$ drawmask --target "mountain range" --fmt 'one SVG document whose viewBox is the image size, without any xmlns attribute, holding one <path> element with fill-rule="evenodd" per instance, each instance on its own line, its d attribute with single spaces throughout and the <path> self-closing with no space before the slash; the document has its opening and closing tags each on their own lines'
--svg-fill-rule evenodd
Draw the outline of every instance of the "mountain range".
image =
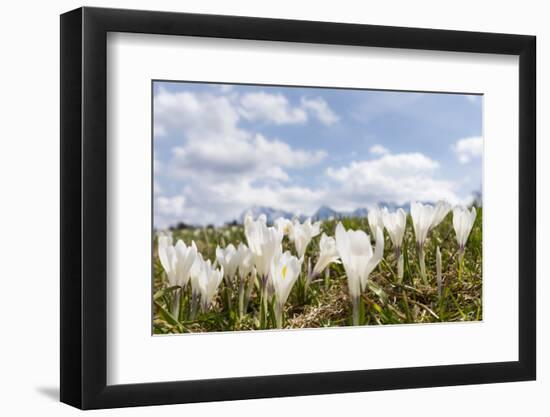
<svg viewBox="0 0 550 417">
<path fill-rule="evenodd" d="M 289 219 L 296 217 L 302 222 L 308 218 L 310 218 L 315 221 L 321 220 L 347 218 L 348 217 L 366 217 L 368 213 L 368 208 L 358 208 L 352 211 L 339 211 L 323 204 L 313 215 L 309 216 L 301 214 L 297 214 L 287 211 L 264 206 L 253 206 L 243 212 L 240 218 L 241 222 L 243 221 L 246 214 L 250 213 L 255 219 L 262 214 L 266 216 L 268 224 L 273 224 L 275 220 L 281 217 Z M 407 213 L 409 210 L 409 204 L 399 205 L 395 203 L 387 202 L 381 202 L 377 205 L 380 207 L 386 207 L 391 211 L 397 210 L 399 208 L 403 208 Z"/>
</svg>

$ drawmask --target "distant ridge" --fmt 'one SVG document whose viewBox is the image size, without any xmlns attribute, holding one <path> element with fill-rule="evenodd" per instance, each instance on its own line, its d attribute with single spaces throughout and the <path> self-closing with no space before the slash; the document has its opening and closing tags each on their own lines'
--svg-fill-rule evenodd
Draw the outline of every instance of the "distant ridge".
<svg viewBox="0 0 550 417">
<path fill-rule="evenodd" d="M 322 206 L 313 214 L 312 219 L 317 220 L 338 219 L 342 218 L 357 217 L 367 217 L 369 209 L 365 208 L 358 208 L 352 211 L 338 211 L 331 208 L 327 206 Z M 408 212 L 409 210 L 409 205 L 399 205 L 392 203 L 381 202 L 377 205 L 380 207 L 387 207 L 391 211 L 401 208 Z"/>
<path fill-rule="evenodd" d="M 277 218 L 283 217 L 290 219 L 294 217 L 294 213 L 282 210 L 264 206 L 253 206 L 243 212 L 240 217 L 241 224 L 246 216 L 249 212 L 253 217 L 255 219 L 261 215 L 265 215 L 267 220 L 267 224 L 273 224 Z"/>
<path fill-rule="evenodd" d="M 243 222 L 246 214 L 249 213 L 256 219 L 259 215 L 265 214 L 268 224 L 273 224 L 278 218 L 283 217 L 288 219 L 297 218 L 301 221 L 311 217 L 312 220 L 316 221 L 320 220 L 337 219 L 352 217 L 366 217 L 368 214 L 368 208 L 358 208 L 352 211 L 338 211 L 326 205 L 322 205 L 312 216 L 307 216 L 302 214 L 298 215 L 288 211 L 265 206 L 253 206 L 243 212 L 239 218 L 239 222 Z M 389 202 L 382 202 L 377 205 L 380 207 L 387 207 L 391 211 L 401 208 L 408 212 L 409 210 L 409 204 L 401 205 Z"/>
<path fill-rule="evenodd" d="M 224 224 L 242 224 L 247 213 L 251 213 L 255 219 L 264 214 L 269 225 L 273 225 L 277 219 L 283 217 L 289 219 L 297 218 L 302 222 L 309 218 L 315 221 L 333 219 L 339 219 L 353 217 L 367 217 L 368 213 L 368 208 L 358 208 L 352 211 L 339 211 L 334 209 L 327 205 L 323 205 L 316 210 L 312 215 L 297 214 L 289 211 L 266 206 L 259 206 L 255 205 L 243 211 L 239 217 L 232 221 L 229 221 Z M 381 208 L 387 207 L 389 211 L 395 211 L 401 208 L 408 213 L 410 212 L 410 203 L 398 204 L 394 202 L 381 201 L 376 205 Z M 482 207 L 482 196 L 480 191 L 472 192 L 472 202 L 469 204 L 473 204 L 478 207 Z M 171 228 L 194 227 L 203 227 L 198 225 L 188 225 L 181 222 Z M 434 204 L 434 202 L 426 201 L 418 201 L 423 203 Z"/>
<path fill-rule="evenodd" d="M 358 208 L 352 211 L 339 211 L 334 209 L 327 205 L 322 205 L 310 216 L 302 214 L 298 214 L 283 210 L 265 206 L 253 206 L 243 212 L 237 221 L 242 223 L 246 214 L 250 212 L 255 219 L 262 214 L 266 215 L 268 224 L 273 224 L 278 218 L 283 217 L 288 219 L 297 218 L 302 222 L 308 218 L 310 218 L 314 221 L 333 219 L 339 219 L 353 217 L 367 217 L 369 209 L 365 208 Z M 410 203 L 398 204 L 394 202 L 385 201 L 381 201 L 376 205 L 381 208 L 387 207 L 390 212 L 396 211 L 401 208 L 408 213 L 410 212 Z M 481 206 L 482 204 L 481 192 L 473 192 L 472 203 Z M 425 204 L 434 204 L 434 202 L 424 201 L 418 201 Z"/>
</svg>

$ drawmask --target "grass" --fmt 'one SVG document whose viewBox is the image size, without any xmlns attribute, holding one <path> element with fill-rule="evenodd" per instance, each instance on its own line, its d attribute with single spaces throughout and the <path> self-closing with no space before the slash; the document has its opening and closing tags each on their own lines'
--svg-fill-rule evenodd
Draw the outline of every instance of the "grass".
<svg viewBox="0 0 550 417">
<path fill-rule="evenodd" d="M 476 220 L 468 240 L 461 273 L 458 273 L 458 248 L 450 214 L 435 228 L 429 233 L 425 248 L 428 285 L 423 284 L 419 271 L 419 265 L 412 223 L 409 215 L 404 241 L 404 275 L 402 283 L 398 283 L 396 260 L 392 245 L 386 232 L 384 258 L 370 276 L 368 288 L 362 295 L 364 314 L 362 324 L 369 325 L 471 321 L 482 320 L 482 209 L 478 207 Z M 155 249 L 153 258 L 154 274 L 154 310 L 153 329 L 155 334 L 244 330 L 256 330 L 264 327 L 260 317 L 260 302 L 258 287 L 253 290 L 246 314 L 240 318 L 234 310 L 236 287 L 228 288 L 224 281 L 221 285 L 209 312 L 200 314 L 193 320 L 186 319 L 184 313 L 175 318 L 170 312 L 172 294 L 175 289 L 166 287 L 166 280 Z M 305 296 L 297 282 L 285 306 L 285 328 L 314 328 L 350 325 L 351 307 L 345 273 L 342 264 L 331 264 L 324 273 L 311 284 Z M 187 245 L 194 241 L 205 259 L 215 260 L 215 250 L 217 245 L 224 247 L 230 243 L 246 242 L 242 225 L 229 225 L 224 227 L 186 228 L 173 231 L 174 240 L 182 239 Z M 438 245 L 441 251 L 443 270 L 443 293 L 439 296 L 436 278 L 435 253 Z M 370 235 L 367 218 L 347 218 L 341 220 L 346 229 L 365 230 Z M 304 276 L 308 257 L 314 265 L 319 249 L 319 235 L 308 246 L 303 271 Z M 333 237 L 337 221 L 323 221 L 322 231 Z M 295 254 L 294 244 L 285 237 L 283 247 Z M 267 322 L 267 327 L 274 327 L 272 323 Z M 188 307 L 182 304 L 181 312 Z"/>
</svg>

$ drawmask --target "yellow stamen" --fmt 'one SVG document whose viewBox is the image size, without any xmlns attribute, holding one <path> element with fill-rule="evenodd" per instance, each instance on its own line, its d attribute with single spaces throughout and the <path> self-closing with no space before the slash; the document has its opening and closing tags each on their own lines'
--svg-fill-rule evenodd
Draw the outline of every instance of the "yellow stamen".
<svg viewBox="0 0 550 417">
<path fill-rule="evenodd" d="M 287 277 L 286 276 L 287 269 L 286 264 L 284 267 L 283 265 L 282 273 L 282 277 L 283 279 Z"/>
</svg>

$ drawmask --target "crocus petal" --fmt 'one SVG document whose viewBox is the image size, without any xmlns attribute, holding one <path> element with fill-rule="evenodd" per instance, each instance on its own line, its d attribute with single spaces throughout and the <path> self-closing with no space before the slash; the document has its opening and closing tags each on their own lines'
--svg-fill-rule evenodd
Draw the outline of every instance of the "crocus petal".
<svg viewBox="0 0 550 417">
<path fill-rule="evenodd" d="M 435 207 L 429 204 L 418 203 L 413 201 L 411 204 L 411 217 L 412 217 L 416 240 L 419 245 L 423 245 L 426 240 L 428 232 L 439 224 L 443 220 L 450 210 L 450 205 L 443 201 L 438 202 Z"/>
<path fill-rule="evenodd" d="M 382 230 L 378 226 L 376 229 L 376 243 L 375 250 L 371 257 L 369 258 L 362 277 L 361 288 L 365 289 L 370 274 L 382 259 L 384 250 L 384 239 Z"/>
<path fill-rule="evenodd" d="M 384 208 L 382 215 L 383 224 L 387 231 L 393 244 L 396 248 L 400 248 L 402 244 L 406 226 L 406 218 L 407 216 L 403 209 L 399 208 L 396 212 L 390 213 L 388 212 L 387 208 Z"/>
<path fill-rule="evenodd" d="M 320 250 L 318 259 L 314 267 L 313 272 L 313 276 L 319 275 L 330 263 L 339 263 L 339 257 L 335 239 L 330 237 L 323 233 L 320 240 Z"/>
<path fill-rule="evenodd" d="M 376 233 L 376 228 L 378 227 L 383 229 L 384 227 L 382 216 L 382 211 L 377 207 L 375 207 L 369 211 L 367 216 L 370 229 L 372 234 L 375 235 Z"/>
<path fill-rule="evenodd" d="M 292 255 L 287 251 L 282 254 L 279 254 L 271 261 L 270 272 L 273 287 L 278 304 L 282 306 L 287 300 L 291 290 L 299 275 L 301 270 L 301 262 L 296 257 Z"/>
<path fill-rule="evenodd" d="M 302 224 L 297 220 L 293 222 L 290 238 L 290 240 L 295 242 L 296 250 L 299 258 L 304 257 L 307 248 L 311 241 L 313 237 L 317 236 L 320 232 L 320 228 L 321 222 L 317 222 L 314 224 L 311 223 L 311 219 L 309 218 Z"/>
<path fill-rule="evenodd" d="M 171 268 L 171 266 L 168 257 L 167 250 L 169 246 L 167 237 L 165 236 L 159 236 L 158 241 L 158 254 L 161 264 L 166 272 L 168 272 Z"/>
<path fill-rule="evenodd" d="M 202 308 L 205 310 L 210 306 L 224 275 L 223 266 L 218 270 L 213 268 L 210 260 L 202 263 L 198 279 L 198 284 L 200 292 Z"/>
<path fill-rule="evenodd" d="M 338 253 L 344 264 L 344 267 L 350 263 L 350 254 L 349 239 L 345 230 L 345 229 L 340 221 L 337 225 L 335 232 L 335 237 Z"/>
<path fill-rule="evenodd" d="M 187 247 L 183 241 L 178 240 L 175 247 L 176 265 L 176 285 L 181 286 L 187 285 L 189 278 L 191 269 L 194 263 L 197 254 L 197 250 L 194 241 L 191 246 Z"/>
<path fill-rule="evenodd" d="M 368 275 L 377 264 L 383 253 L 384 238 L 382 230 L 377 226 L 376 233 L 377 242 L 374 254 L 368 235 L 363 231 L 350 230 L 346 231 L 340 222 L 335 229 L 336 245 L 346 273 L 349 291 L 352 298 L 358 297 L 368 278 Z"/>
<path fill-rule="evenodd" d="M 453 208 L 453 227 L 455 231 L 457 243 L 458 243 L 459 247 L 464 248 L 472 228 L 475 222 L 477 211 L 475 207 L 472 207 L 469 211 L 463 207 L 457 206 Z"/>
<path fill-rule="evenodd" d="M 447 203 L 443 201 L 439 201 L 436 205 L 430 224 L 430 228 L 433 228 L 437 226 L 446 216 L 449 212 L 451 208 L 451 206 Z"/>
</svg>

